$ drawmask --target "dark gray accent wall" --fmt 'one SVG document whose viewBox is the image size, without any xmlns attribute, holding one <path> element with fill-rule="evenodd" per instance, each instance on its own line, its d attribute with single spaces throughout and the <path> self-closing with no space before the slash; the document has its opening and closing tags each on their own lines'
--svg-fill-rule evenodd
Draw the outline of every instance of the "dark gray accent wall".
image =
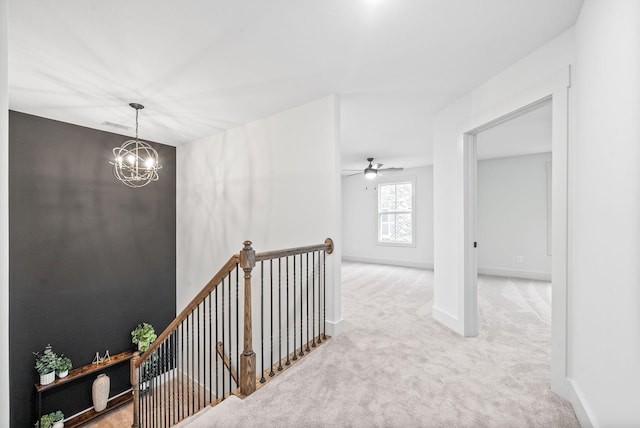
<svg viewBox="0 0 640 428">
<path fill-rule="evenodd" d="M 132 348 L 130 332 L 139 322 L 151 322 L 159 334 L 175 317 L 176 255 L 176 180 L 174 147 L 152 143 L 158 152 L 163 167 L 158 181 L 138 189 L 130 188 L 114 179 L 109 162 L 113 148 L 122 144 L 127 137 L 11 111 L 9 120 L 10 342 L 11 427 L 29 427 L 35 422 L 35 383 L 39 382 L 32 353 L 41 350 L 50 342 L 56 352 L 69 356 L 76 367 L 90 363 L 96 352 L 115 354 Z M 59 409 L 70 416 L 91 406 L 91 384 L 96 376 L 90 376 L 85 380 L 44 394 L 43 409 L 44 413 Z M 110 371 L 112 395 L 128 388 L 128 365 L 124 364 Z"/>
</svg>

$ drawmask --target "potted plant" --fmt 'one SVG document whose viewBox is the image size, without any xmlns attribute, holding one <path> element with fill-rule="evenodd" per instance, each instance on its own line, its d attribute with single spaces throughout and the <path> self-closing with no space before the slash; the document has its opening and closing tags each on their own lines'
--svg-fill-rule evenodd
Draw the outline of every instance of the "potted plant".
<svg viewBox="0 0 640 428">
<path fill-rule="evenodd" d="M 64 419 L 64 415 L 60 410 L 41 416 L 40 421 L 35 423 L 34 426 L 36 428 L 63 428 L 64 424 L 63 419 Z"/>
<path fill-rule="evenodd" d="M 35 352 L 34 355 L 36 360 L 35 364 L 35 368 L 38 372 L 40 376 L 40 385 L 46 385 L 52 383 L 55 379 L 55 372 L 57 365 L 58 357 L 52 350 L 51 344 L 46 346 L 42 354 Z"/>
<path fill-rule="evenodd" d="M 142 323 L 137 326 L 132 332 L 131 330 L 132 342 L 133 344 L 137 344 L 139 351 L 143 352 L 147 350 L 152 342 L 157 338 L 153 326 L 147 323 Z"/>
<path fill-rule="evenodd" d="M 157 336 L 152 325 L 147 323 L 141 323 L 131 333 L 132 339 L 132 343 L 137 344 L 139 351 L 144 352 L 148 349 L 152 342 L 156 340 Z M 144 362 L 143 367 L 142 382 L 139 388 L 143 391 L 146 390 L 149 384 L 148 381 L 154 377 L 154 373 L 157 367 L 157 361 L 156 363 L 157 356 L 152 355 L 150 359 Z"/>
<path fill-rule="evenodd" d="M 57 360 L 56 369 L 56 373 L 59 378 L 63 378 L 67 376 L 68 375 L 68 371 L 72 368 L 72 362 L 70 358 L 63 355 L 61 355 Z"/>
</svg>

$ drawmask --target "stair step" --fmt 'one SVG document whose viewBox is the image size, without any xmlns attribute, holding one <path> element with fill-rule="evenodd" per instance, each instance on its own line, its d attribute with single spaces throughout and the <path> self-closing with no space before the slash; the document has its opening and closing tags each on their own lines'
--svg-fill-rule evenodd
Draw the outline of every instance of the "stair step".
<svg viewBox="0 0 640 428">
<path fill-rule="evenodd" d="M 178 428 L 186 428 L 215 427 L 216 415 L 228 411 L 228 408 L 233 408 L 243 400 L 234 395 L 232 395 L 217 405 L 213 407 L 208 406 L 203 409 L 191 417 L 185 419 L 175 426 Z"/>
</svg>

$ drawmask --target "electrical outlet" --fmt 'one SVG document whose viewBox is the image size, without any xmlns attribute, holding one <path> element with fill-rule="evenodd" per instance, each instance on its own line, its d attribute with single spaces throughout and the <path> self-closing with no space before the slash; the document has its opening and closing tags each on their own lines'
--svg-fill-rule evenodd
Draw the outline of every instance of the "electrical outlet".
<svg viewBox="0 0 640 428">
<path fill-rule="evenodd" d="M 516 258 L 516 262 L 519 263 L 523 263 L 523 256 L 517 256 Z"/>
</svg>

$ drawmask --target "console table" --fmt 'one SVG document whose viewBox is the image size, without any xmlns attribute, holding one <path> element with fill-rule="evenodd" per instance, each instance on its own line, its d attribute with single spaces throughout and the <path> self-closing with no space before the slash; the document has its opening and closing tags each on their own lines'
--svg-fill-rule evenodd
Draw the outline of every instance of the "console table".
<svg viewBox="0 0 640 428">
<path fill-rule="evenodd" d="M 63 378 L 58 378 L 52 383 L 45 385 L 36 384 L 35 387 L 37 394 L 36 404 L 37 422 L 39 427 L 42 414 L 42 396 L 43 392 L 52 390 L 60 386 L 74 381 L 94 373 L 99 372 L 107 368 L 130 360 L 133 355 L 133 351 L 126 351 L 119 354 L 111 356 L 109 360 L 101 363 L 93 363 L 74 369 L 70 370 L 68 375 Z M 96 412 L 90 408 L 65 421 L 65 428 L 72 428 L 77 426 L 118 407 L 132 400 L 132 395 L 128 393 L 130 390 L 109 401 L 106 409 L 100 412 Z"/>
</svg>

